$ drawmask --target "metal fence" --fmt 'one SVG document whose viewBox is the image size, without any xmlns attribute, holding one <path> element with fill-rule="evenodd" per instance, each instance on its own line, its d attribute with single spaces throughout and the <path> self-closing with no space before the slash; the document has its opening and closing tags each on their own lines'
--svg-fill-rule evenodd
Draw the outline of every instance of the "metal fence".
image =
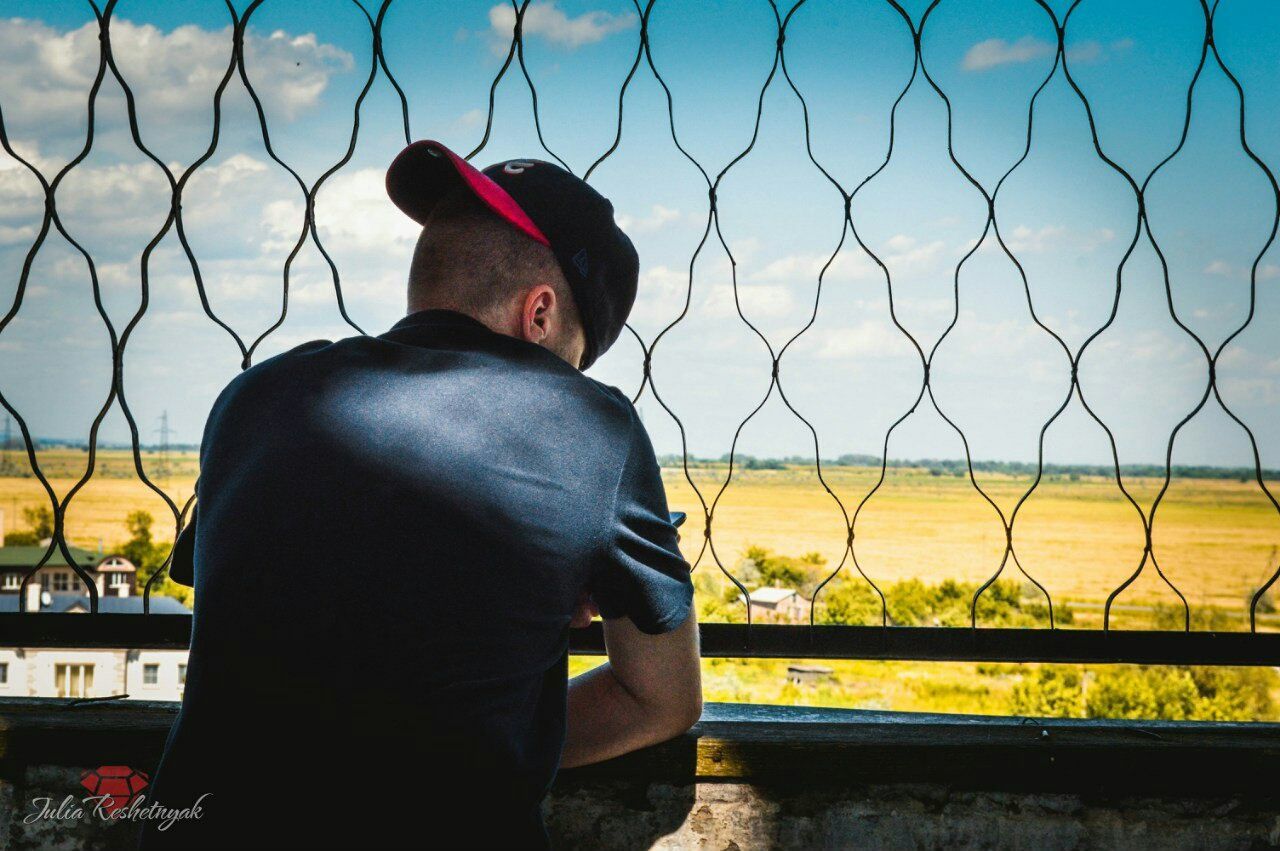
<svg viewBox="0 0 1280 851">
<path fill-rule="evenodd" d="M 1070 71 L 1071 18 L 1083 0 L 1075 0 L 1061 17 L 1044 0 L 1031 0 L 1051 22 L 1057 40 L 1052 67 L 1029 102 L 1025 149 L 995 185 L 985 185 L 968 170 L 952 145 L 952 103 L 928 69 L 920 45 L 939 0 L 915 17 L 894 0 L 880 0 L 901 18 L 901 36 L 915 47 L 911 74 L 893 105 L 884 162 L 852 186 L 837 181 L 807 144 L 805 155 L 844 201 L 841 239 L 821 272 L 810 319 L 786 344 L 776 348 L 737 305 L 737 314 L 768 351 L 773 370 L 767 392 L 736 430 L 724 482 L 714 489 L 699 488 L 685 456 L 684 473 L 699 500 L 706 528 L 697 563 L 712 562 L 747 597 L 751 592 L 726 566 L 715 549 L 716 509 L 734 477 L 739 434 L 774 392 L 812 435 L 817 476 L 844 518 L 847 534 L 843 558 L 817 588 L 815 601 L 837 576 L 857 576 L 880 600 L 880 627 L 830 626 L 818 622 L 815 605 L 810 626 L 752 625 L 748 624 L 705 624 L 703 650 L 709 655 L 874 658 L 1273 664 L 1280 662 L 1280 635 L 1258 631 L 1259 604 L 1280 576 L 1280 564 L 1251 596 L 1248 633 L 1191 631 L 1191 609 L 1184 594 L 1162 569 L 1152 541 L 1152 527 L 1174 476 L 1173 449 L 1181 429 L 1207 405 L 1215 404 L 1240 427 L 1252 450 L 1256 486 L 1280 515 L 1280 506 L 1267 483 L 1254 434 L 1219 392 L 1216 368 L 1222 353 L 1254 321 L 1260 263 L 1274 242 L 1280 222 L 1280 189 L 1270 167 L 1253 151 L 1245 130 L 1245 91 L 1218 51 L 1213 32 L 1218 4 L 1200 0 L 1205 25 L 1198 66 L 1189 86 L 1178 144 L 1148 174 L 1131 174 L 1112 158 L 1100 140 L 1090 103 Z M 98 429 L 114 404 L 129 422 L 136 476 L 167 505 L 179 532 L 192 505 L 176 503 L 144 470 L 139 426 L 130 407 L 123 370 L 124 353 L 149 304 L 149 264 L 156 246 L 173 231 L 185 252 L 205 314 L 233 340 L 247 369 L 264 340 L 282 325 L 288 313 L 291 266 L 309 240 L 327 263 L 340 314 L 356 333 L 364 333 L 347 313 L 339 270 L 322 242 L 315 218 L 317 192 L 351 160 L 359 137 L 361 106 L 380 75 L 399 97 L 405 142 L 413 140 L 408 103 L 382 48 L 382 27 L 392 0 L 375 7 L 353 0 L 367 24 L 373 57 L 354 108 L 348 149 L 311 185 L 273 149 L 266 111 L 245 66 L 244 35 L 264 0 L 253 0 L 242 12 L 225 2 L 235 44 L 212 103 L 214 127 L 207 151 L 179 172 L 149 149 L 140 132 L 134 96 L 112 53 L 111 24 L 118 0 L 101 5 L 89 0 L 100 30 L 100 57 L 87 105 L 88 130 L 82 150 L 56 174 L 44 174 L 9 142 L 0 103 L 0 146 L 39 181 L 45 196 L 44 214 L 23 265 L 14 300 L 0 321 L 1 336 L 22 308 L 34 259 L 54 230 L 79 253 L 89 268 L 97 310 L 112 344 L 113 382 L 88 434 L 88 463 L 83 477 L 60 498 L 41 469 L 35 441 L 21 412 L 1 395 L 0 403 L 19 427 L 31 468 L 54 511 L 54 536 L 39 564 L 25 576 L 22 590 L 57 551 L 84 581 L 95 614 L 99 596 L 85 567 L 74 560 L 65 536 L 66 510 L 94 474 Z M 1265 176 L 1275 201 L 1269 235 L 1250 268 L 1248 317 L 1214 349 L 1180 318 L 1170 294 L 1169 316 L 1196 346 L 1208 367 L 1200 398 L 1169 434 L 1161 489 L 1147 504 L 1126 488 L 1113 432 L 1089 404 L 1077 371 L 1083 354 L 1116 320 L 1125 265 L 1144 240 L 1160 260 L 1166 292 L 1170 287 L 1168 264 L 1148 222 L 1145 195 L 1152 178 L 1184 148 L 1191 122 L 1193 94 L 1204 68 L 1215 65 L 1239 94 L 1239 147 Z M 996 214 L 1001 188 L 1030 153 L 1037 98 L 1056 76 L 1066 81 L 1085 109 L 1097 158 L 1125 181 L 1137 204 L 1127 249 L 1115 272 L 1115 295 L 1108 318 L 1075 349 L 1038 316 L 1023 266 L 1002 235 Z M 936 411 L 962 441 L 969 484 L 997 515 L 1004 532 L 1003 556 L 971 599 L 969 629 L 893 628 L 884 594 L 859 563 L 858 518 L 886 481 L 890 438 L 910 415 L 926 404 Z M 1007 514 L 979 482 L 966 435 L 935 397 L 930 375 L 934 356 L 959 319 L 959 275 L 989 233 L 1020 274 L 1032 321 L 1057 344 L 1071 372 L 1057 409 L 1041 427 L 1034 479 Z M 923 378 L 914 400 L 885 433 L 878 480 L 856 503 L 843 501 L 824 478 L 816 428 L 787 398 L 779 368 L 790 347 L 817 321 L 823 277 L 846 244 L 856 243 L 884 276 L 892 322 L 917 355 Z M 973 248 L 955 265 L 956 308 L 950 325 L 928 350 L 894 313 L 894 281 L 889 268 L 861 236 L 851 208 L 856 197 L 891 162 L 898 105 L 913 87 L 929 87 L 946 107 L 949 161 L 986 202 L 986 220 Z M 283 269 L 281 310 L 269 328 L 252 340 L 241 336 L 213 310 L 183 224 L 183 211 L 200 200 L 184 196 L 190 180 L 217 150 L 223 94 L 236 78 L 253 101 L 267 155 L 295 181 L 306 212 Z M 1101 630 L 1062 630 L 1054 620 L 1054 600 L 1016 550 L 1014 531 L 1020 510 L 1045 478 L 1044 436 L 1074 398 L 1108 437 L 1116 485 L 1141 524 L 1146 539 L 1140 562 L 1120 585 L 1108 591 Z M 167 178 L 172 200 L 167 218 L 141 254 L 139 307 L 126 324 L 117 329 L 105 310 L 94 260 L 62 223 L 56 202 L 60 185 L 94 148 L 94 105 L 109 74 L 124 91 L 133 143 Z M 787 86 L 803 108 L 806 142 L 810 140 L 809 105 L 787 70 L 786 30 L 805 0 L 787 8 L 769 0 L 778 33 L 772 67 L 760 92 L 751 142 L 714 174 L 682 146 L 671 91 L 651 53 L 649 22 L 657 0 L 633 0 L 639 24 L 634 60 L 618 95 L 617 130 L 612 143 L 583 174 L 586 178 L 620 148 L 627 91 L 637 75 L 650 74 L 665 93 L 671 141 L 704 180 L 709 201 L 704 231 L 689 262 L 689 289 L 693 287 L 693 266 L 704 251 L 731 251 L 721 230 L 717 194 L 725 177 L 756 146 L 768 88 Z M 187 618 L 144 614 L 81 618 L 0 615 L 4 644 L 95 646 L 185 646 Z M 1145 572 L 1154 572 L 1182 602 L 1182 632 L 1126 632 L 1111 627 L 1112 603 Z M 978 626 L 978 602 L 1006 574 L 1020 576 L 1043 595 L 1050 624 L 1048 629 L 991 629 Z M 469 158 L 490 142 L 497 86 L 509 74 L 520 73 L 527 83 L 539 145 L 551 158 L 569 167 L 542 139 L 536 84 L 525 64 L 523 26 L 530 0 L 512 1 L 514 25 L 505 59 L 490 86 L 484 136 Z M 636 398 L 647 388 L 684 434 L 682 419 L 666 402 L 650 368 L 654 352 L 689 312 L 688 298 L 681 313 L 650 340 L 631 330 L 643 353 L 643 382 Z M 573 636 L 576 652 L 602 652 L 603 645 L 598 625 Z M 158 573 L 148 583 L 144 598 L 149 601 Z"/>
</svg>

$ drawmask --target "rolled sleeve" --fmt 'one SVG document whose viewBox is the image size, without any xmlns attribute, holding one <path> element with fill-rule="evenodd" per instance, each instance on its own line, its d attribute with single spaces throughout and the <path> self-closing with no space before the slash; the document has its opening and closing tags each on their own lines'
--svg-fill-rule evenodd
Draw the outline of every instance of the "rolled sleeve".
<svg viewBox="0 0 1280 851">
<path fill-rule="evenodd" d="M 693 590 L 689 566 L 679 550 L 677 531 L 671 522 L 660 471 L 650 440 L 628 400 L 631 423 L 628 454 L 621 473 L 612 508 L 607 515 L 591 593 L 603 618 L 629 617 L 643 633 L 658 634 L 670 631 L 685 621 L 692 606 Z"/>
</svg>

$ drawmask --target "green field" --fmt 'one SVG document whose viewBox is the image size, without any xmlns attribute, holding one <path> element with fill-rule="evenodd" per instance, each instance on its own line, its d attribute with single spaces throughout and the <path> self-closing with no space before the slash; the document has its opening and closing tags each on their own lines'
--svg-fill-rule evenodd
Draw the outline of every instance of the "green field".
<svg viewBox="0 0 1280 851">
<path fill-rule="evenodd" d="M 666 468 L 663 472 L 671 508 L 689 513 L 681 544 L 694 569 L 704 619 L 740 619 L 723 599 L 730 584 L 725 572 L 739 576 L 748 546 L 791 557 L 814 553 L 815 574 L 825 577 L 840 569 L 828 592 L 847 582 L 862 583 L 846 553 L 847 528 L 839 505 L 811 467 L 791 466 L 781 470 L 736 470 L 723 493 L 728 467 L 713 465 L 692 469 Z M 879 490 L 863 505 L 856 522 L 854 547 L 861 570 L 883 588 L 910 578 L 933 586 L 946 580 L 976 585 L 996 573 L 1005 551 L 1005 531 L 999 516 L 967 479 L 920 468 L 891 468 Z M 1153 551 L 1163 573 L 1180 589 L 1197 613 L 1213 613 L 1216 628 L 1243 629 L 1247 600 L 1276 567 L 1280 543 L 1280 517 L 1253 481 L 1174 478 L 1160 505 L 1153 528 Z M 1059 475 L 1045 478 L 1019 510 L 1012 537 L 1019 564 L 1052 594 L 1055 606 L 1074 610 L 1073 627 L 1100 625 L 1098 605 L 1143 562 L 1144 534 L 1141 518 L 1111 478 Z M 821 684 L 788 685 L 785 661 L 707 660 L 705 668 L 708 699 L 939 711 L 1008 712 L 1014 690 L 1036 667 L 934 663 L 831 662 L 832 675 Z M 137 480 L 131 454 L 113 449 L 98 454 L 95 474 L 68 505 L 66 532 L 71 544 L 110 548 L 125 539 L 125 515 L 141 508 L 156 517 L 155 537 L 170 540 L 171 512 L 162 499 Z M 1113 627 L 1152 627 L 1151 607 L 1181 604 L 1149 560 L 1140 577 L 1118 598 Z M 158 455 L 144 453 L 143 467 L 179 506 L 191 496 L 197 469 L 195 453 L 170 453 L 166 477 Z M 877 468 L 823 466 L 825 481 L 851 515 L 879 477 Z M 0 507 L 5 513 L 5 531 L 13 531 L 24 508 L 48 503 L 36 478 L 12 475 L 0 478 Z M 52 449 L 39 452 L 40 464 L 60 498 L 84 475 L 87 454 L 78 450 Z M 1008 518 L 1032 478 L 986 472 L 978 481 Z M 1125 479 L 1129 492 L 1146 511 L 1164 483 L 1160 478 Z M 1020 582 L 1024 596 L 1036 594 L 1010 559 L 1000 577 Z M 704 536 L 704 507 L 714 504 L 710 543 Z M 1265 629 L 1280 626 L 1271 613 L 1260 621 Z M 10 452 L 10 464 L 25 467 L 25 458 Z"/>
</svg>

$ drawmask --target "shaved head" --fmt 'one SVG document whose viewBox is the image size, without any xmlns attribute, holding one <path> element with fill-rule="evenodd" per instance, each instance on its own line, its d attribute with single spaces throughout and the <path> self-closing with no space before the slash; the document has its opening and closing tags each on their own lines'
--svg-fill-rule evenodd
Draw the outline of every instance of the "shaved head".
<svg viewBox="0 0 1280 851">
<path fill-rule="evenodd" d="M 571 290 L 550 247 L 538 243 L 498 217 L 467 190 L 460 187 L 441 200 L 425 224 L 415 248 L 408 281 L 408 308 L 410 312 L 434 308 L 456 310 L 491 325 L 502 324 L 508 311 L 534 287 L 547 284 L 554 290 L 563 318 L 580 329 L 580 321 Z"/>
</svg>

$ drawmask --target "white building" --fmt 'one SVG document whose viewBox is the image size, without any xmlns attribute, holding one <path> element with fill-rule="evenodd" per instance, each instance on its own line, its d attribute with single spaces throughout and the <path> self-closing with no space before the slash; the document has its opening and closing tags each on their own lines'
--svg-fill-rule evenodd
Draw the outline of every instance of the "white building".
<svg viewBox="0 0 1280 851">
<path fill-rule="evenodd" d="M 137 594 L 135 565 L 120 555 L 106 555 L 75 547 L 68 547 L 72 559 L 92 580 L 100 597 L 128 597 Z M 48 547 L 48 540 L 37 546 L 0 546 L 0 596 L 20 593 L 23 579 L 44 557 Z M 84 581 L 67 561 L 60 548 L 55 548 L 28 585 L 38 583 L 41 589 L 52 594 L 73 592 L 87 594 Z"/>
<path fill-rule="evenodd" d="M 4 647 L 0 649 L 0 697 L 37 697 L 82 698 L 127 695 L 129 699 L 179 701 L 184 689 L 188 654 L 186 650 L 71 648 L 26 648 Z M 0 547 L 0 612 L 28 612 L 31 616 L 84 614 L 90 612 L 90 600 L 84 583 L 57 550 L 20 594 L 22 580 L 45 553 L 45 547 Z M 136 595 L 136 568 L 121 556 L 103 556 L 72 547 L 72 558 L 90 575 L 99 594 L 98 609 L 101 616 L 143 613 L 143 598 Z M 157 616 L 190 615 L 190 610 L 173 598 L 153 594 L 149 611 Z"/>
<path fill-rule="evenodd" d="M 77 698 L 125 695 L 130 699 L 176 701 L 181 700 L 185 683 L 188 654 L 186 650 L 147 650 L 43 648 L 0 648 L 0 697 L 44 697 Z"/>
</svg>

